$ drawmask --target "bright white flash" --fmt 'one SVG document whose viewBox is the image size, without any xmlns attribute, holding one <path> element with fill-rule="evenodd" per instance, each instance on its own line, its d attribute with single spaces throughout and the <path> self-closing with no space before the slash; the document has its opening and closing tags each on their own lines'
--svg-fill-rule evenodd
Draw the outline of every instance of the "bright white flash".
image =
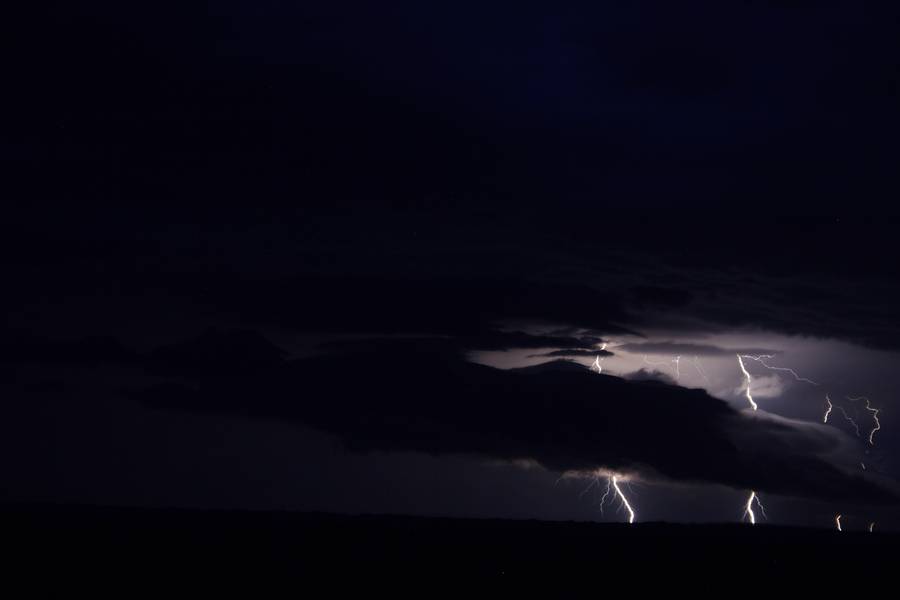
<svg viewBox="0 0 900 600">
<path fill-rule="evenodd" d="M 827 424 L 829 416 L 832 411 L 833 405 L 827 393 L 825 396 L 826 405 L 826 409 L 823 418 L 823 423 Z"/>
<path fill-rule="evenodd" d="M 752 379 L 749 373 L 746 369 L 740 354 L 737 354 L 737 359 L 741 370 L 744 376 L 744 388 L 745 396 L 754 411 L 758 409 L 758 405 L 754 400 L 752 396 L 751 389 Z M 750 514 L 752 515 L 752 510 Z"/>
<path fill-rule="evenodd" d="M 756 523 L 756 516 L 753 510 L 753 504 L 756 503 L 760 510 L 763 517 L 767 518 L 766 512 L 764 507 L 755 491 L 751 489 L 751 493 L 746 503 L 744 516 L 748 518 L 749 522 L 754 526 Z"/>
<path fill-rule="evenodd" d="M 812 385 L 820 385 L 814 381 L 807 378 L 801 377 L 791 368 L 771 366 L 765 361 L 775 357 L 772 355 L 742 355 L 743 357 L 760 363 L 766 368 L 770 370 L 786 372 L 790 373 L 794 378 L 797 381 L 808 383 Z"/>
<path fill-rule="evenodd" d="M 595 360 L 591 367 L 596 369 L 598 373 L 602 373 L 602 364 L 603 358 L 598 354 L 595 358 Z M 608 343 L 604 341 L 600 349 L 601 352 L 605 351 Z"/>
<path fill-rule="evenodd" d="M 842 531 L 841 522 L 842 515 L 841 514 L 837 514 L 835 518 L 835 522 L 837 531 L 841 532 Z"/>
<path fill-rule="evenodd" d="M 628 514 L 628 522 L 633 523 L 636 517 L 635 511 L 625 496 L 619 484 L 619 475 L 610 472 L 604 469 L 599 469 L 589 473 L 582 471 L 572 471 L 563 474 L 561 478 L 579 478 L 590 477 L 590 482 L 587 487 L 581 492 L 580 496 L 582 496 L 595 487 L 599 488 L 601 484 L 601 478 L 605 478 L 606 482 L 605 490 L 600 500 L 600 513 L 604 516 L 604 509 L 608 498 L 614 493 L 620 501 L 621 507 L 625 508 Z"/>
<path fill-rule="evenodd" d="M 628 522 L 633 523 L 635 519 L 635 513 L 624 494 L 621 490 L 618 484 L 618 478 L 615 474 L 611 478 L 612 485 L 624 506 L 629 514 Z"/>
<path fill-rule="evenodd" d="M 848 397 L 847 399 L 853 402 L 862 400 L 865 401 L 865 407 L 867 411 L 871 412 L 874 422 L 874 428 L 869 432 L 868 440 L 870 445 L 874 445 L 874 434 L 881 429 L 880 420 L 879 422 L 878 416 L 880 409 L 873 408 L 870 403 L 870 400 L 866 397 Z"/>
</svg>

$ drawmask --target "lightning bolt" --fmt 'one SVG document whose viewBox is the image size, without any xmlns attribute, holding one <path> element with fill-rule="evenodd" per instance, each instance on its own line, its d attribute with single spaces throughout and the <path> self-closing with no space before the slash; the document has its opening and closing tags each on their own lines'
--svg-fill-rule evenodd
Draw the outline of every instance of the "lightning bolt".
<svg viewBox="0 0 900 600">
<path fill-rule="evenodd" d="M 600 501 L 600 506 L 601 516 L 605 515 L 603 511 L 606 500 L 609 495 L 611 491 L 611 483 L 610 479 L 607 479 L 606 489 Z"/>
<path fill-rule="evenodd" d="M 837 514 L 835 518 L 835 522 L 837 530 L 837 531 L 841 532 L 842 531 L 841 522 L 842 515 L 841 514 Z"/>
<path fill-rule="evenodd" d="M 751 493 L 745 505 L 744 517 L 748 518 L 751 525 L 756 525 L 756 516 L 753 510 L 753 504 L 756 503 L 760 510 L 763 517 L 767 519 L 768 518 L 766 514 L 765 509 L 759 498 L 755 490 L 751 490 Z"/>
<path fill-rule="evenodd" d="M 698 356 L 694 356 L 693 365 L 694 363 L 695 368 L 702 378 L 703 378 L 707 385 L 710 385 L 711 383 L 708 377 L 704 371 L 701 367 L 699 361 Z"/>
<path fill-rule="evenodd" d="M 768 520 L 768 516 L 767 516 L 765 508 L 761 502 L 760 498 L 758 494 L 754 494 L 755 500 L 759 508 L 764 519 Z"/>
<path fill-rule="evenodd" d="M 878 416 L 880 409 L 873 408 L 870 403 L 870 400 L 866 397 L 855 397 L 857 398 L 848 397 L 846 398 L 852 402 L 856 402 L 861 400 L 865 401 L 865 407 L 867 411 L 871 412 L 875 424 L 868 437 L 868 441 L 870 445 L 874 446 L 874 434 L 882 428 Z M 857 435 L 859 435 L 859 430 L 857 426 Z"/>
<path fill-rule="evenodd" d="M 852 418 L 849 415 L 846 411 L 842 406 L 838 405 L 837 407 L 847 421 L 854 427 L 857 437 L 860 437 L 860 431 L 858 423 Z"/>
<path fill-rule="evenodd" d="M 775 357 L 772 355 L 740 355 L 743 357 L 760 363 L 766 368 L 770 370 L 786 372 L 790 373 L 796 381 L 803 382 L 818 386 L 818 383 L 810 379 L 799 376 L 793 369 L 785 367 L 779 367 L 770 365 L 765 361 Z"/>
<path fill-rule="evenodd" d="M 737 354 L 737 359 L 741 370 L 745 379 L 744 388 L 745 396 L 754 411 L 758 409 L 758 405 L 754 400 L 751 393 L 751 387 L 752 379 L 749 372 L 746 369 L 742 359 L 742 355 Z M 752 511 L 749 512 L 752 516 Z"/>
<path fill-rule="evenodd" d="M 636 517 L 636 513 L 624 494 L 619 484 L 619 475 L 608 471 L 604 469 L 598 469 L 588 473 L 581 471 L 571 471 L 563 473 L 560 479 L 577 478 L 585 478 L 590 476 L 590 482 L 586 488 L 578 495 L 582 497 L 589 491 L 595 487 L 600 487 L 601 483 L 601 477 L 605 478 L 606 482 L 605 490 L 600 500 L 600 513 L 604 516 L 604 510 L 608 499 L 613 492 L 620 500 L 621 506 L 625 508 L 628 514 L 628 523 L 633 523 Z"/>
<path fill-rule="evenodd" d="M 823 418 L 823 423 L 827 424 L 829 415 L 832 411 L 833 405 L 827 393 L 825 396 L 826 405 L 826 409 Z"/>
<path fill-rule="evenodd" d="M 594 362 L 591 366 L 591 368 L 596 368 L 598 374 L 602 372 L 602 360 L 599 354 L 595 358 Z M 608 343 L 604 341 L 599 351 L 605 351 Z"/>
<path fill-rule="evenodd" d="M 875 524 L 875 522 L 870 522 L 868 529 L 869 533 L 873 532 Z"/>
<path fill-rule="evenodd" d="M 634 522 L 635 518 L 635 513 L 624 494 L 621 490 L 618 484 L 618 476 L 614 475 L 611 478 L 612 486 L 629 514 L 629 518 L 628 521 L 630 524 Z"/>
<path fill-rule="evenodd" d="M 680 378 L 680 356 L 675 356 L 668 361 L 650 361 L 645 354 L 643 358 L 644 363 L 653 366 L 663 366 L 672 365 L 675 376 L 677 382 Z"/>
</svg>

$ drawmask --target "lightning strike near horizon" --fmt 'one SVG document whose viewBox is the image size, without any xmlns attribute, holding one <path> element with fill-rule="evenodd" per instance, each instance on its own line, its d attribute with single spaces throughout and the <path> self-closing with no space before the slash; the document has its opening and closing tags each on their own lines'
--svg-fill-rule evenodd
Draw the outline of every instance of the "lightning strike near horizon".
<svg viewBox="0 0 900 600">
<path fill-rule="evenodd" d="M 835 522 L 837 530 L 837 531 L 841 532 L 842 531 L 841 520 L 842 516 L 841 514 L 837 514 L 835 518 Z"/>
<path fill-rule="evenodd" d="M 880 419 L 877 419 L 881 409 L 871 407 L 869 398 L 865 397 L 848 397 L 846 398 L 852 402 L 856 402 L 861 400 L 865 401 L 865 407 L 867 411 L 871 412 L 875 425 L 869 434 L 868 441 L 870 445 L 874 446 L 874 434 L 881 429 Z M 859 430 L 857 426 L 857 435 L 859 435 Z"/>
<path fill-rule="evenodd" d="M 621 507 L 625 508 L 628 514 L 628 522 L 633 523 L 636 517 L 636 513 L 624 494 L 619 484 L 620 476 L 604 469 L 598 469 L 590 472 L 582 471 L 569 471 L 562 474 L 560 479 L 576 478 L 581 479 L 589 478 L 590 482 L 586 488 L 578 495 L 582 497 L 588 492 L 595 487 L 599 488 L 601 484 L 601 478 L 605 478 L 606 482 L 606 486 L 603 494 L 600 500 L 600 513 L 604 516 L 604 511 L 607 501 L 613 493 L 618 497 L 621 503 Z"/>
<path fill-rule="evenodd" d="M 634 522 L 635 518 L 635 513 L 624 494 L 621 490 L 618 484 L 618 476 L 614 475 L 611 478 L 612 486 L 629 514 L 629 518 L 628 521 L 630 524 Z"/>
<path fill-rule="evenodd" d="M 711 385 L 710 380 L 703 369 L 702 369 L 700 365 L 698 356 L 694 356 L 693 365 L 694 363 L 695 368 L 702 378 L 703 378 L 707 385 Z"/>
<path fill-rule="evenodd" d="M 680 376 L 680 355 L 674 357 L 668 361 L 650 361 L 646 355 L 642 355 L 643 362 L 651 366 L 663 366 L 672 365 L 675 376 L 675 380 L 679 382 Z"/>
<path fill-rule="evenodd" d="M 745 379 L 744 388 L 745 396 L 754 411 L 758 410 L 758 406 L 752 397 L 751 388 L 752 379 L 749 373 L 746 369 L 740 354 L 737 354 L 737 359 L 741 370 Z"/>
<path fill-rule="evenodd" d="M 598 374 L 602 372 L 602 360 L 600 354 L 596 355 L 594 363 L 591 366 L 591 368 L 596 368 Z M 603 342 L 603 343 L 599 350 L 602 352 L 605 351 L 608 344 L 608 342 Z"/>
<path fill-rule="evenodd" d="M 827 393 L 825 396 L 826 405 L 826 409 L 823 418 L 823 423 L 827 424 L 829 415 L 832 411 L 833 405 Z"/>
<path fill-rule="evenodd" d="M 746 503 L 745 508 L 744 517 L 748 518 L 751 525 L 756 525 L 756 516 L 753 510 L 753 504 L 756 503 L 760 510 L 763 517 L 768 519 L 764 506 L 761 502 L 758 495 L 755 490 L 751 490 L 751 494 Z"/>
<path fill-rule="evenodd" d="M 758 362 L 766 368 L 770 370 L 787 372 L 791 374 L 797 382 L 798 381 L 803 382 L 818 386 L 818 383 L 810 379 L 799 376 L 793 369 L 785 367 L 779 367 L 770 365 L 765 361 L 768 359 L 774 358 L 774 355 L 740 355 L 743 357 Z"/>
</svg>

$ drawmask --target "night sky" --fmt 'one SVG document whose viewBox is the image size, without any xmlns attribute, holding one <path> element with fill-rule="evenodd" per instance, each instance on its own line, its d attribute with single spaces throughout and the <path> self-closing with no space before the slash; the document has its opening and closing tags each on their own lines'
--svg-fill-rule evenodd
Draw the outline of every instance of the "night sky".
<svg viewBox="0 0 900 600">
<path fill-rule="evenodd" d="M 739 522 L 754 490 L 756 521 L 830 528 L 840 513 L 846 530 L 900 529 L 900 253 L 897 248 L 900 147 L 900 7 L 862 1 L 499 3 L 233 0 L 205 3 L 131 2 L 50 3 L 17 10 L 4 26 L 5 104 L 0 150 L 4 171 L 0 353 L 0 501 L 150 507 L 255 509 L 620 522 L 630 516 L 615 492 L 603 499 L 615 477 L 638 521 Z"/>
</svg>

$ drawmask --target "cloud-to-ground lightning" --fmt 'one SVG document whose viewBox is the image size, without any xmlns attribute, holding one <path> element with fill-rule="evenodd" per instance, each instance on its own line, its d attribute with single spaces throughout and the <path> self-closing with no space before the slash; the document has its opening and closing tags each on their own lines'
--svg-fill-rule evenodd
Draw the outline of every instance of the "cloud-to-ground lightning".
<svg viewBox="0 0 900 600">
<path fill-rule="evenodd" d="M 880 409 L 874 408 L 871 405 L 869 398 L 865 397 L 847 397 L 851 402 L 864 401 L 866 410 L 872 413 L 874 423 L 874 427 L 870 432 L 868 438 L 869 444 L 874 446 L 874 434 L 882 428 L 878 416 Z M 857 436 L 859 431 L 857 426 Z"/>
<path fill-rule="evenodd" d="M 602 362 L 603 360 L 599 354 L 595 358 L 595 360 L 591 367 L 596 369 L 598 373 L 602 373 Z M 600 351 L 603 352 L 605 351 L 608 343 L 604 341 L 601 347 L 600 346 Z"/>
<path fill-rule="evenodd" d="M 751 494 L 746 504 L 745 510 L 745 514 L 749 519 L 751 524 L 755 525 L 756 521 L 752 506 L 755 495 L 755 492 L 751 491 Z"/>
<path fill-rule="evenodd" d="M 826 405 L 826 409 L 823 416 L 823 423 L 827 424 L 829 416 L 832 411 L 833 405 L 827 393 L 825 396 Z"/>
<path fill-rule="evenodd" d="M 739 365 L 744 377 L 744 388 L 745 396 L 754 411 L 758 409 L 758 405 L 754 400 L 752 396 L 751 389 L 752 379 L 749 373 L 746 369 L 740 354 L 737 354 L 737 358 Z"/>
<path fill-rule="evenodd" d="M 707 385 L 710 385 L 711 383 L 708 377 L 705 372 L 700 365 L 698 356 L 694 356 L 693 365 L 694 363 L 695 368 L 702 378 L 703 378 Z"/>
<path fill-rule="evenodd" d="M 614 475 L 611 478 L 612 485 L 624 506 L 629 514 L 628 522 L 633 523 L 635 519 L 635 513 L 624 494 L 621 490 L 618 484 L 618 476 Z"/>
<path fill-rule="evenodd" d="M 835 522 L 837 531 L 841 532 L 842 531 L 841 520 L 842 516 L 841 514 L 837 514 L 835 518 Z"/>
<path fill-rule="evenodd" d="M 756 516 L 753 510 L 753 504 L 756 503 L 760 510 L 763 517 L 767 519 L 768 518 L 766 514 L 765 509 L 759 498 L 758 493 L 754 490 L 752 490 L 745 506 L 744 516 L 749 519 L 749 521 L 752 525 L 756 525 Z"/>
<path fill-rule="evenodd" d="M 756 361 L 769 370 L 787 372 L 791 374 L 796 381 L 803 382 L 818 386 L 819 384 L 816 382 L 807 378 L 799 376 L 793 369 L 785 367 L 779 367 L 770 365 L 765 361 L 768 359 L 774 358 L 774 355 L 748 355 L 741 355 L 741 357 Z"/>
<path fill-rule="evenodd" d="M 589 473 L 582 471 L 575 471 L 564 473 L 561 478 L 581 478 L 590 477 L 590 482 L 587 487 L 581 492 L 580 496 L 582 496 L 595 487 L 599 488 L 601 484 L 601 478 L 605 478 L 606 482 L 605 490 L 600 500 L 600 513 L 604 516 L 604 509 L 608 499 L 614 493 L 618 498 L 621 504 L 626 510 L 628 514 L 628 523 L 634 523 L 636 516 L 634 509 L 624 494 L 620 486 L 620 475 L 608 471 L 604 469 L 599 469 Z"/>
</svg>

